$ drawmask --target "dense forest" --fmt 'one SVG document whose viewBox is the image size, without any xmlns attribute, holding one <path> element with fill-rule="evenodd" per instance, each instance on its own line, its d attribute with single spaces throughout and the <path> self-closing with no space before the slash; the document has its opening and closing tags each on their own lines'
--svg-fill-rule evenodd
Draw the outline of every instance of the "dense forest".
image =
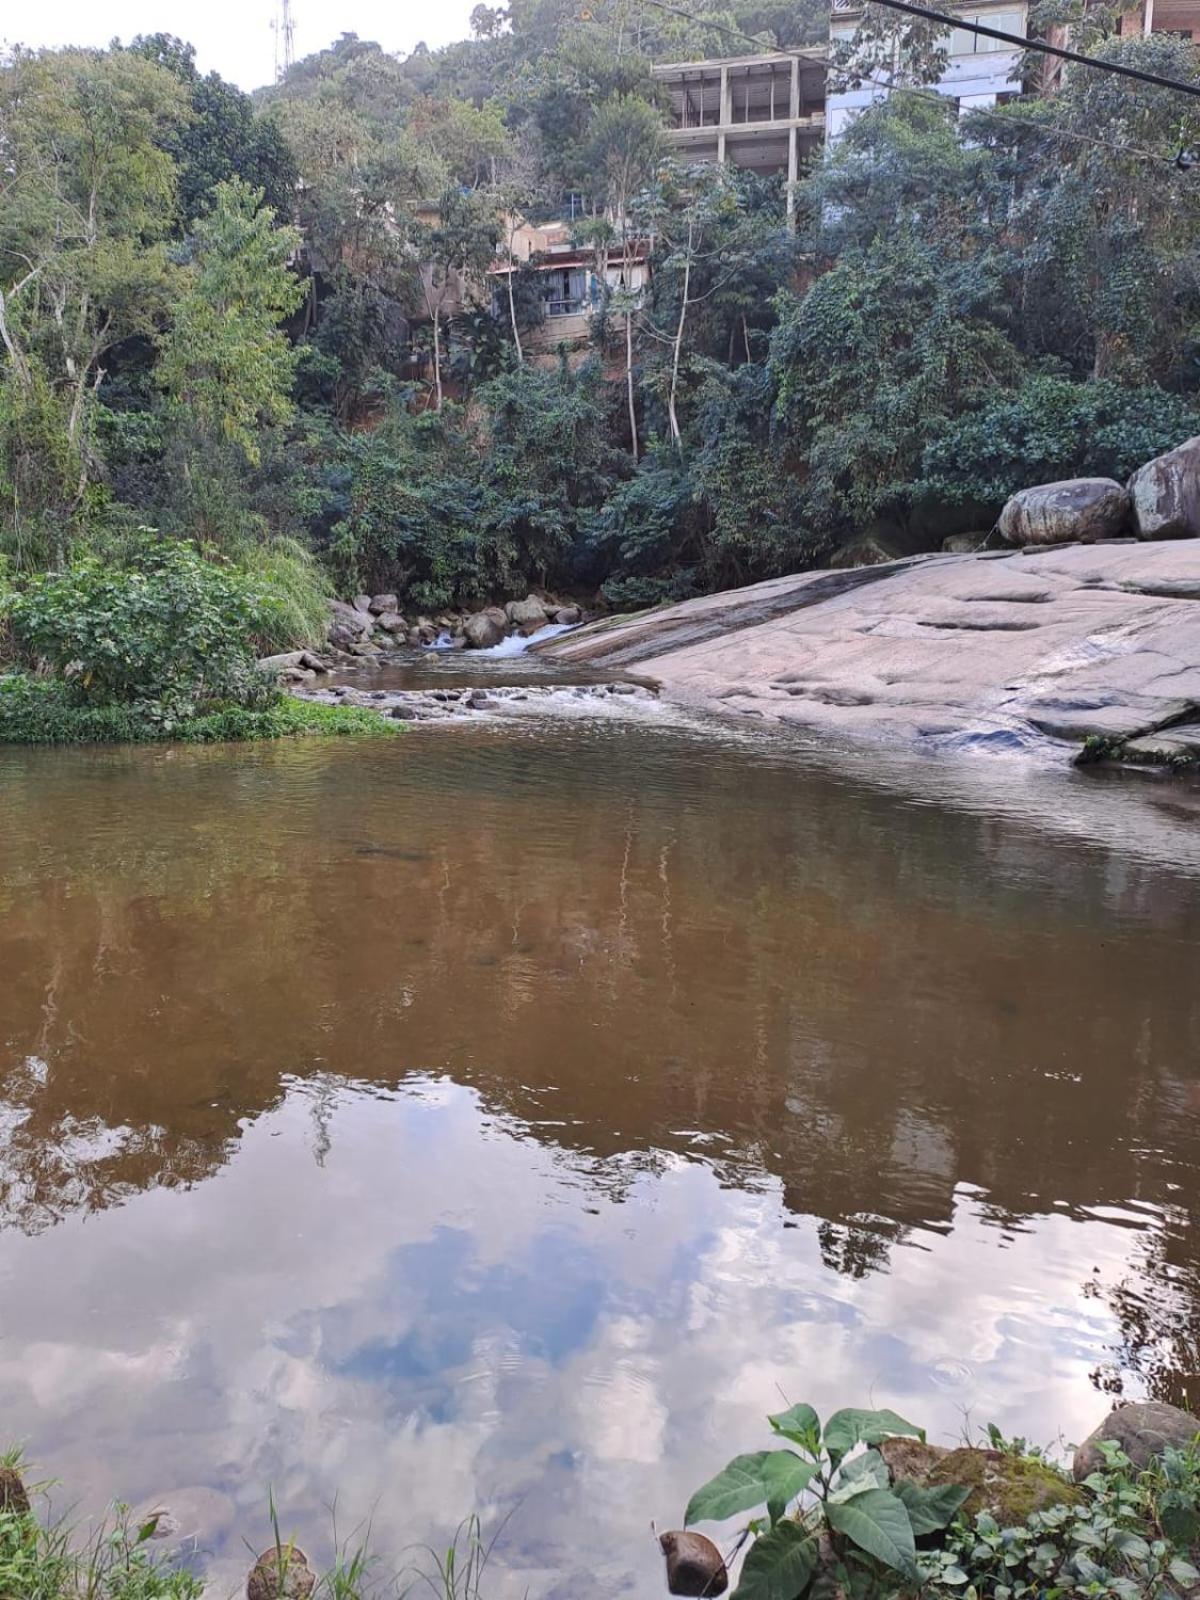
<svg viewBox="0 0 1200 1600">
<path fill-rule="evenodd" d="M 149 527 L 271 591 L 275 601 L 263 648 L 318 638 L 326 593 L 394 588 L 410 611 L 505 597 L 540 583 L 622 607 L 811 566 L 863 536 L 929 547 L 951 532 L 986 528 L 1014 487 L 1078 473 L 1119 475 L 1196 431 L 1200 298 L 1196 101 L 1106 74 L 1073 70 L 1058 93 L 963 117 L 927 89 L 917 49 L 906 81 L 802 175 L 789 228 L 783 183 L 730 168 L 682 168 L 669 158 L 652 62 L 822 41 L 823 7 L 739 0 L 688 19 L 649 0 L 512 0 L 507 8 L 476 7 L 469 41 L 399 59 L 348 33 L 252 97 L 198 67 L 186 42 L 160 34 L 101 51 L 13 52 L 0 66 L 0 567 L 15 591 L 33 574 L 90 561 L 108 576 L 144 559 Z M 512 251 L 512 218 L 561 218 L 567 204 L 579 246 L 605 261 L 635 238 L 649 246 L 645 290 L 606 289 L 595 304 L 587 350 L 534 364 L 525 345 L 545 312 L 530 265 L 514 265 L 511 296 L 495 297 L 487 269 Z M 1092 6 L 1074 32 L 1089 50 L 1191 81 L 1200 76 L 1191 42 L 1164 35 L 1118 39 L 1112 16 Z"/>
</svg>

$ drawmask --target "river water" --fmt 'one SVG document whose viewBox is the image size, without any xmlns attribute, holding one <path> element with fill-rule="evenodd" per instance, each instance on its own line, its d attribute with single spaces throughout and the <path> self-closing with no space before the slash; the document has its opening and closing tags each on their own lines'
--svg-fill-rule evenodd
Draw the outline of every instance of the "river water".
<svg viewBox="0 0 1200 1600">
<path fill-rule="evenodd" d="M 267 1540 L 267 1491 L 310 1555 L 328 1555 L 332 1501 L 343 1533 L 367 1517 L 386 1569 L 475 1509 L 502 1531 L 488 1596 L 660 1593 L 651 1526 L 677 1523 L 688 1492 L 735 1453 L 768 1444 L 760 1417 L 784 1402 L 891 1405 L 946 1441 L 991 1422 L 1042 1441 L 1080 1439 L 1118 1394 L 1200 1400 L 1198 1253 L 1192 1227 L 1200 1153 L 1200 830 L 1187 793 L 1007 767 L 893 766 L 691 727 L 586 719 L 423 730 L 387 743 L 324 742 L 233 749 L 0 752 L 0 1394 L 4 1429 L 85 1513 L 114 1498 L 182 1505 L 220 1593 Z"/>
</svg>

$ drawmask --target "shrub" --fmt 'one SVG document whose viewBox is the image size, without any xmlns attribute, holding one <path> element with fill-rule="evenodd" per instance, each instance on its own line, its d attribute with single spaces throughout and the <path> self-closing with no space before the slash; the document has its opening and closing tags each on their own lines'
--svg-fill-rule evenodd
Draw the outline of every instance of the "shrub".
<svg viewBox="0 0 1200 1600">
<path fill-rule="evenodd" d="M 977 502 L 998 510 L 1010 495 L 1022 487 L 1078 476 L 1109 476 L 1123 481 L 1139 466 L 1200 431 L 1200 418 L 1194 400 L 1151 385 L 1130 388 L 1108 381 L 1081 383 L 1046 375 L 1027 378 L 1016 391 L 998 394 L 980 409 L 945 424 L 924 451 L 918 495 L 953 504 Z"/>
<path fill-rule="evenodd" d="M 258 709 L 218 702 L 199 715 L 174 714 L 155 701 L 100 705 L 83 703 L 70 685 L 14 673 L 0 678 L 0 743 L 28 745 L 73 745 L 165 742 L 204 743 L 265 740 L 296 735 L 387 736 L 400 730 L 400 724 L 364 707 L 331 706 L 278 695 L 272 703 Z"/>
<path fill-rule="evenodd" d="M 253 635 L 266 630 L 274 610 L 251 581 L 238 571 L 206 561 L 190 543 L 160 538 L 143 529 L 130 568 L 114 568 L 95 556 L 85 556 L 65 571 L 30 578 L 8 601 L 9 625 L 27 660 L 44 663 L 70 682 L 80 703 L 115 705 L 154 702 L 170 718 L 192 714 L 214 698 L 249 707 L 267 704 L 274 691 L 255 666 Z"/>
</svg>

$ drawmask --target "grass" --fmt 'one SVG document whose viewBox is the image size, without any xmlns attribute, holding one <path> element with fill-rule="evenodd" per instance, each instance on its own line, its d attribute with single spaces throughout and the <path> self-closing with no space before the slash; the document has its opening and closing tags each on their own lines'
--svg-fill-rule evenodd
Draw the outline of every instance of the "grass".
<svg viewBox="0 0 1200 1600">
<path fill-rule="evenodd" d="M 124 1510 L 86 1534 L 62 1519 L 43 1526 L 30 1510 L 0 1507 L 0 1595 L 6 1600 L 200 1600 L 204 1585 L 193 1573 L 167 1564 L 147 1547 L 154 1530 L 154 1521 L 136 1527 Z M 0 1464 L 20 1470 L 19 1454 L 4 1456 Z"/>
<path fill-rule="evenodd" d="M 146 703 L 99 705 L 84 704 L 62 683 L 13 674 L 0 678 L 0 744 L 41 745 L 80 745 L 177 742 L 200 744 L 313 736 L 387 737 L 400 731 L 400 724 L 364 707 L 327 705 L 283 695 L 259 710 L 230 705 L 219 706 L 194 716 L 173 717 L 161 706 Z"/>
</svg>

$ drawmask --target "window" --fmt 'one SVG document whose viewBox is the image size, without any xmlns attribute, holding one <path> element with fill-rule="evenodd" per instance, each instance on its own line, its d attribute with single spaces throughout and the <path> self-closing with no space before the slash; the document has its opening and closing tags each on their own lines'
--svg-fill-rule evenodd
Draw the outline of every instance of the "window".
<svg viewBox="0 0 1200 1600">
<path fill-rule="evenodd" d="M 955 28 L 950 35 L 949 54 L 953 57 L 965 55 L 992 53 L 1014 48 L 999 40 L 980 35 L 963 28 Z M 962 20 L 995 28 L 1002 31 L 1023 36 L 1024 31 L 1021 13 L 1017 11 L 990 13 L 970 11 L 962 14 Z"/>
<path fill-rule="evenodd" d="M 584 310 L 586 297 L 586 271 L 582 268 L 554 268 L 542 274 L 541 293 L 547 316 L 554 317 L 578 314 Z"/>
</svg>

